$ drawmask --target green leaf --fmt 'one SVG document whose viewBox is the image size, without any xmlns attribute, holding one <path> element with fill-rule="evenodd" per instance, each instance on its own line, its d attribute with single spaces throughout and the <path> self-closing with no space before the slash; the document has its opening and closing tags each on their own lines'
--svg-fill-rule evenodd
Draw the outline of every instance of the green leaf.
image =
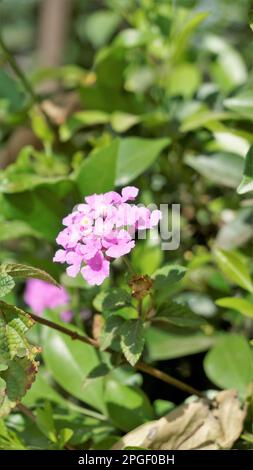
<svg viewBox="0 0 253 470">
<path fill-rule="evenodd" d="M 221 35 L 208 34 L 204 39 L 204 47 L 212 54 L 216 54 L 216 59 L 210 66 L 210 73 L 215 82 L 217 82 L 221 90 L 221 91 L 230 92 L 247 81 L 248 75 L 247 68 L 240 50 L 231 46 L 231 41 L 227 42 Z"/>
<path fill-rule="evenodd" d="M 251 30 L 253 31 L 253 10 L 251 7 L 249 14 L 249 18 L 250 22 L 249 22 Z"/>
<path fill-rule="evenodd" d="M 118 316 L 112 315 L 107 319 L 106 320 L 104 326 L 102 330 L 100 338 L 99 337 L 100 349 L 103 351 L 107 349 L 112 345 L 114 340 L 120 336 L 120 330 L 122 326 L 124 320 L 120 317 Z"/>
<path fill-rule="evenodd" d="M 120 32 L 117 36 L 115 40 L 115 44 L 118 46 L 126 48 L 133 48 L 141 46 L 145 44 L 147 37 L 146 33 L 136 29 L 132 28 L 127 28 Z"/>
<path fill-rule="evenodd" d="M 209 351 L 204 361 L 204 369 L 209 379 L 216 385 L 225 389 L 236 388 L 244 398 L 247 393 L 247 388 L 253 381 L 253 353 L 247 341 L 243 336 L 235 334 L 230 334 L 218 342 L 211 351 Z"/>
<path fill-rule="evenodd" d="M 132 265 L 135 271 L 141 274 L 146 274 L 151 276 L 154 272 L 154 271 L 158 269 L 162 262 L 163 258 L 163 253 L 160 246 L 154 246 L 146 244 L 141 244 L 140 241 L 131 254 L 131 259 Z"/>
<path fill-rule="evenodd" d="M 252 145 L 246 155 L 242 181 L 241 182 L 237 189 L 238 194 L 244 194 L 248 192 L 253 190 L 253 147 Z"/>
<path fill-rule="evenodd" d="M 150 167 L 155 161 L 159 155 L 170 143 L 170 139 L 165 138 L 159 139 L 146 139 L 135 137 L 130 137 L 128 138 L 121 139 L 120 144 L 117 166 L 116 185 L 123 185 L 127 184 L 136 178 Z"/>
<path fill-rule="evenodd" d="M 61 450 L 62 449 L 64 448 L 64 447 L 70 440 L 73 436 L 74 432 L 72 429 L 68 428 L 63 428 L 59 430 L 58 435 L 58 444 Z"/>
<path fill-rule="evenodd" d="M 214 254 L 215 261 L 222 272 L 227 278 L 230 281 L 235 284 L 252 293 L 253 291 L 253 285 L 249 271 L 245 262 L 240 255 L 236 252 L 230 252 L 223 250 L 219 249 L 215 249 Z"/>
<path fill-rule="evenodd" d="M 53 188 L 51 186 L 44 185 L 31 191 L 26 191 L 10 194 L 3 194 L 1 200 L 1 210 L 6 218 L 12 220 L 20 220 L 28 224 L 33 229 L 46 239 L 53 242 L 61 229 L 61 221 L 66 211 L 66 206 L 60 199 L 61 195 L 56 197 L 58 185 L 55 184 Z"/>
<path fill-rule="evenodd" d="M 115 111 L 117 112 L 112 113 L 111 118 L 111 125 L 113 130 L 118 133 L 123 133 L 130 129 L 132 127 L 137 124 L 141 121 L 141 117 L 132 114 L 120 112 Z"/>
<path fill-rule="evenodd" d="M 35 356 L 40 350 L 29 343 L 26 337 L 26 333 L 34 323 L 30 316 L 18 308 L 1 301 L 0 302 L 0 417 L 6 416 L 16 405 L 22 398 L 33 383 L 38 368 L 38 364 L 35 360 Z"/>
<path fill-rule="evenodd" d="M 130 92 L 137 94 L 143 94 L 147 92 L 155 82 L 155 76 L 154 72 L 150 66 L 144 65 L 139 66 L 137 65 L 128 70 L 127 77 L 125 84 L 125 89 Z"/>
<path fill-rule="evenodd" d="M 65 390 L 71 395 L 99 410 L 105 412 L 104 398 L 103 393 L 103 379 L 100 378 L 92 380 L 92 383 L 84 387 L 85 380 L 91 371 L 100 364 L 98 353 L 93 347 L 78 341 L 74 341 L 67 336 L 46 327 L 43 331 L 43 357 L 47 367 L 51 373 L 55 381 Z M 76 331 L 73 326 L 73 331 Z"/>
<path fill-rule="evenodd" d="M 253 304 L 250 302 L 244 299 L 236 297 L 227 297 L 216 300 L 216 303 L 218 306 L 226 308 L 235 310 L 239 312 L 243 315 L 253 318 Z"/>
<path fill-rule="evenodd" d="M 144 423 L 153 419 L 154 417 L 153 410 L 147 397 L 140 389 L 122 384 L 110 378 L 106 381 L 105 392 L 105 400 L 110 417 L 115 426 L 124 431 L 129 431 Z"/>
<path fill-rule="evenodd" d="M 109 114 L 98 110 L 88 110 L 86 111 L 80 111 L 75 113 L 63 124 L 61 126 L 59 130 L 60 134 L 60 139 L 62 142 L 66 142 L 79 130 L 86 127 L 91 126 L 102 124 L 105 124 L 109 122 L 110 118 Z"/>
<path fill-rule="evenodd" d="M 120 345 L 123 353 L 129 363 L 133 366 L 137 363 L 141 356 L 144 347 L 145 341 L 145 334 L 144 325 L 142 319 L 126 321 L 122 327 L 120 331 L 121 338 L 120 341 Z"/>
<path fill-rule="evenodd" d="M 81 196 L 86 196 L 95 193 L 102 193 L 114 189 L 114 184 L 116 172 L 116 163 L 118 154 L 119 140 L 115 139 L 108 145 L 100 149 L 93 151 L 89 157 L 85 159 L 80 168 L 76 177 L 76 180 Z"/>
<path fill-rule="evenodd" d="M 175 409 L 176 405 L 173 402 L 161 399 L 156 399 L 153 404 L 156 416 L 157 417 L 161 417 L 167 414 L 174 409 Z"/>
<path fill-rule="evenodd" d="M 215 141 L 212 145 L 217 146 L 219 150 L 232 153 L 232 154 L 236 154 L 241 157 L 245 157 L 245 153 L 246 154 L 250 147 L 250 142 L 252 142 L 252 138 L 250 134 L 239 130 L 230 129 L 222 124 L 220 123 L 213 123 L 206 126 L 213 133 Z"/>
<path fill-rule="evenodd" d="M 41 366 L 36 377 L 36 381 L 26 395 L 22 400 L 22 403 L 28 407 L 35 406 L 39 401 L 44 401 L 45 397 L 50 401 L 58 404 L 63 405 L 67 403 L 65 399 L 56 391 L 50 383 L 50 379 L 49 375 L 44 366 Z"/>
<path fill-rule="evenodd" d="M 92 43 L 93 47 L 97 48 L 102 46 L 108 41 L 119 25 L 121 18 L 116 12 L 108 10 L 98 10 L 88 16 L 84 15 L 78 18 L 77 25 L 77 31 L 82 40 L 85 36 Z"/>
<path fill-rule="evenodd" d="M 199 332 L 195 333 L 189 332 L 175 333 L 151 327 L 146 332 L 148 356 L 151 361 L 173 359 L 190 355 L 202 352 L 208 349 L 216 343 L 219 338 L 218 334 L 209 336 Z"/>
<path fill-rule="evenodd" d="M 237 187 L 240 181 L 243 170 L 243 159 L 237 155 L 224 153 L 221 153 L 208 156 L 203 155 L 197 156 L 187 156 L 185 160 L 186 164 L 214 183 L 219 184 L 230 187 L 235 188 Z"/>
<path fill-rule="evenodd" d="M 131 305 L 131 301 L 132 299 L 130 293 L 125 290 L 121 288 L 112 288 L 114 289 L 110 289 L 108 293 L 106 293 L 103 299 L 102 306 L 103 311 L 107 311 L 109 312 L 114 311 L 126 306 Z"/>
<path fill-rule="evenodd" d="M 194 65 L 190 63 L 184 63 L 180 64 L 172 70 L 169 76 L 168 85 L 168 91 L 171 96 L 176 96 L 180 95 L 187 99 L 191 97 L 195 93 L 198 88 L 200 84 L 201 79 L 201 75 L 199 69 Z M 184 79 L 187 75 L 187 80 Z"/>
<path fill-rule="evenodd" d="M 45 397 L 51 402 L 55 405 L 59 405 L 64 408 L 70 412 L 78 412 L 80 416 L 80 414 L 98 418 L 100 419 L 104 419 L 103 415 L 86 408 L 82 406 L 82 407 L 64 398 L 59 392 L 55 390 L 54 385 L 52 378 L 44 366 L 41 366 L 36 377 L 36 380 L 33 385 L 22 400 L 22 403 L 28 407 L 35 407 L 39 406 L 42 401 L 44 403 Z"/>
<path fill-rule="evenodd" d="M 43 408 L 37 409 L 36 414 L 36 423 L 40 431 L 51 441 L 55 443 L 57 442 L 56 428 L 55 427 L 53 417 L 53 411 L 51 406 L 49 402 L 47 400 Z"/>
<path fill-rule="evenodd" d="M 53 285 L 57 287 L 60 287 L 56 280 L 52 278 L 49 274 L 42 270 L 31 266 L 27 266 L 22 264 L 17 264 L 7 263 L 9 264 L 4 264 L 0 266 L 0 273 L 6 273 L 10 275 L 15 279 L 27 279 L 34 278 L 39 279 Z"/>
<path fill-rule="evenodd" d="M 243 90 L 236 95 L 232 97 L 224 99 L 224 103 L 225 107 L 245 118 L 248 119 L 252 120 L 253 118 L 253 95 L 252 90 Z"/>
<path fill-rule="evenodd" d="M 218 247 L 223 248 L 227 250 L 232 250 L 238 248 L 242 246 L 252 238 L 253 234 L 252 217 L 253 219 L 253 209 L 250 207 L 237 210 L 233 219 L 228 221 L 222 225 L 217 235 L 216 242 Z"/>
<path fill-rule="evenodd" d="M 5 420 L 0 420 L 0 450 L 26 450 L 26 448 L 23 443 L 19 438 L 16 433 L 7 428 L 7 426 L 4 421 Z"/>
<path fill-rule="evenodd" d="M 33 107 L 30 112 L 31 123 L 34 134 L 43 142 L 47 144 L 52 145 L 52 144 L 54 140 L 54 135 L 52 129 L 50 128 L 45 116 L 37 107 Z"/>
<path fill-rule="evenodd" d="M 224 120 L 231 119 L 231 113 L 225 112 L 220 112 L 202 108 L 199 110 L 194 112 L 189 115 L 187 115 L 182 124 L 180 128 L 180 132 L 190 132 L 202 127 L 208 127 L 212 124 L 218 121 L 222 121 Z"/>
<path fill-rule="evenodd" d="M 15 286 L 15 282 L 11 276 L 10 276 L 6 273 L 1 273 L 1 270 L 0 273 L 0 297 L 3 297 L 9 293 Z"/>
<path fill-rule="evenodd" d="M 207 12 L 198 12 L 188 19 L 189 18 L 184 18 L 183 27 L 179 30 L 175 29 L 173 37 L 173 60 L 175 61 L 179 59 L 183 53 L 183 52 L 186 47 L 190 37 L 199 25 L 208 17 L 209 13 Z"/>
<path fill-rule="evenodd" d="M 176 302 L 172 300 L 166 304 L 160 311 L 159 309 L 157 316 L 152 320 L 156 323 L 160 323 L 162 328 L 167 324 L 174 325 L 180 327 L 184 327 L 197 328 L 201 326 L 207 322 L 202 317 L 193 313 L 187 305 L 180 303 Z"/>
<path fill-rule="evenodd" d="M 157 303 L 161 303 L 171 296 L 174 291 L 178 289 L 179 285 L 179 281 L 183 278 L 186 272 L 186 268 L 182 266 L 178 265 L 166 265 L 161 268 L 155 271 L 152 277 L 154 281 L 153 287 L 156 292 L 156 299 Z"/>
<path fill-rule="evenodd" d="M 16 220 L 11 221 L 3 220 L 4 221 L 0 221 L 0 241 L 6 241 L 16 239 L 25 236 L 29 236 L 40 237 L 40 234 L 34 230 L 27 224 L 25 222 L 19 221 L 14 221 Z"/>
<path fill-rule="evenodd" d="M 158 290 L 163 288 L 167 288 L 167 289 L 172 285 L 180 281 L 184 276 L 186 272 L 186 268 L 184 266 L 176 265 L 172 265 L 174 264 L 170 265 L 166 265 L 161 268 L 157 270 L 153 274 L 152 278 L 154 279 L 154 283 L 153 287 Z"/>
<path fill-rule="evenodd" d="M 24 102 L 24 95 L 19 88 L 19 83 L 9 75 L 6 71 L 1 68 L 0 73 L 0 99 L 7 100 L 10 113 L 11 112 L 16 112 L 22 109 Z"/>
<path fill-rule="evenodd" d="M 69 192 L 73 188 L 73 183 L 65 177 L 59 176 L 52 176 L 50 177 L 38 175 L 34 173 L 24 172 L 19 172 L 17 168 L 15 172 L 10 172 L 6 171 L 0 175 L 0 193 L 7 194 L 23 193 L 25 191 L 30 191 L 36 188 L 43 187 L 47 187 L 55 193 L 57 189 L 66 188 L 66 192 Z"/>
</svg>

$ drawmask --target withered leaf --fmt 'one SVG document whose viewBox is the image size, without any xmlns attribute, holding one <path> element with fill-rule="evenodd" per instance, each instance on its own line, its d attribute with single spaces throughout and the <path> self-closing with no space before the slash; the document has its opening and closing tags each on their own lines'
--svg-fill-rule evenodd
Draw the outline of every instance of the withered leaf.
<svg viewBox="0 0 253 470">
<path fill-rule="evenodd" d="M 230 449 L 241 434 L 246 413 L 246 406 L 242 407 L 240 402 L 237 396 L 237 392 L 233 390 L 225 390 L 218 393 L 215 398 L 211 403 L 207 400 L 203 399 L 199 399 L 182 405 L 160 419 L 145 424 L 135 429 L 127 434 L 113 446 L 113 450 L 122 449 L 131 446 L 136 446 L 148 449 L 157 450 L 209 450 Z"/>
</svg>

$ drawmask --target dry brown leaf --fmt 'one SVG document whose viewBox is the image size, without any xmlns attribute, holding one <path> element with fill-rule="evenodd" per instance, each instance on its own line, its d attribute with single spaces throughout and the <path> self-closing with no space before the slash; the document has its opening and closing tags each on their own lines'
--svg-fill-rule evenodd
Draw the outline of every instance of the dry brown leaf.
<svg viewBox="0 0 253 470">
<path fill-rule="evenodd" d="M 230 449 L 241 434 L 246 413 L 246 406 L 242 407 L 235 390 L 227 390 L 219 392 L 211 403 L 204 399 L 199 399 L 193 402 L 182 405 L 157 421 L 153 421 L 145 424 L 128 433 L 117 443 L 113 446 L 113 450 L 123 449 L 129 446 L 135 446 L 155 450 L 191 450 L 195 449 L 208 450 Z"/>
<path fill-rule="evenodd" d="M 48 117 L 52 123 L 58 126 L 64 123 L 69 116 L 76 111 L 80 109 L 80 105 L 79 98 L 77 94 L 73 92 L 70 93 L 60 94 L 56 97 L 54 101 L 46 99 L 41 102 L 40 106 L 43 111 Z"/>
</svg>

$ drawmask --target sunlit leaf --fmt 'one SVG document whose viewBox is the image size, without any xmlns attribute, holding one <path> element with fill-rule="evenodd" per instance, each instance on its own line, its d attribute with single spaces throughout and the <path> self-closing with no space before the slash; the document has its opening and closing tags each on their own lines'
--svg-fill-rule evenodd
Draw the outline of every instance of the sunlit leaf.
<svg viewBox="0 0 253 470">
<path fill-rule="evenodd" d="M 215 260 L 221 270 L 224 274 L 232 283 L 237 285 L 245 289 L 251 293 L 253 292 L 253 285 L 251 277 L 248 269 L 246 264 L 240 255 L 236 252 L 230 252 L 223 250 L 219 249 L 215 249 L 214 254 Z"/>
</svg>

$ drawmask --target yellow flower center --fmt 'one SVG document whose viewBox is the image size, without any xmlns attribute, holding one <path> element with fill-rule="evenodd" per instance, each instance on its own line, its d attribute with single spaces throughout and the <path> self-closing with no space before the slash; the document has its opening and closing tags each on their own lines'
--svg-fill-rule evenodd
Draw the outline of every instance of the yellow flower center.
<svg viewBox="0 0 253 470">
<path fill-rule="evenodd" d="M 84 216 L 81 222 L 82 225 L 85 226 L 89 225 L 90 221 L 90 219 L 86 216 Z"/>
</svg>

